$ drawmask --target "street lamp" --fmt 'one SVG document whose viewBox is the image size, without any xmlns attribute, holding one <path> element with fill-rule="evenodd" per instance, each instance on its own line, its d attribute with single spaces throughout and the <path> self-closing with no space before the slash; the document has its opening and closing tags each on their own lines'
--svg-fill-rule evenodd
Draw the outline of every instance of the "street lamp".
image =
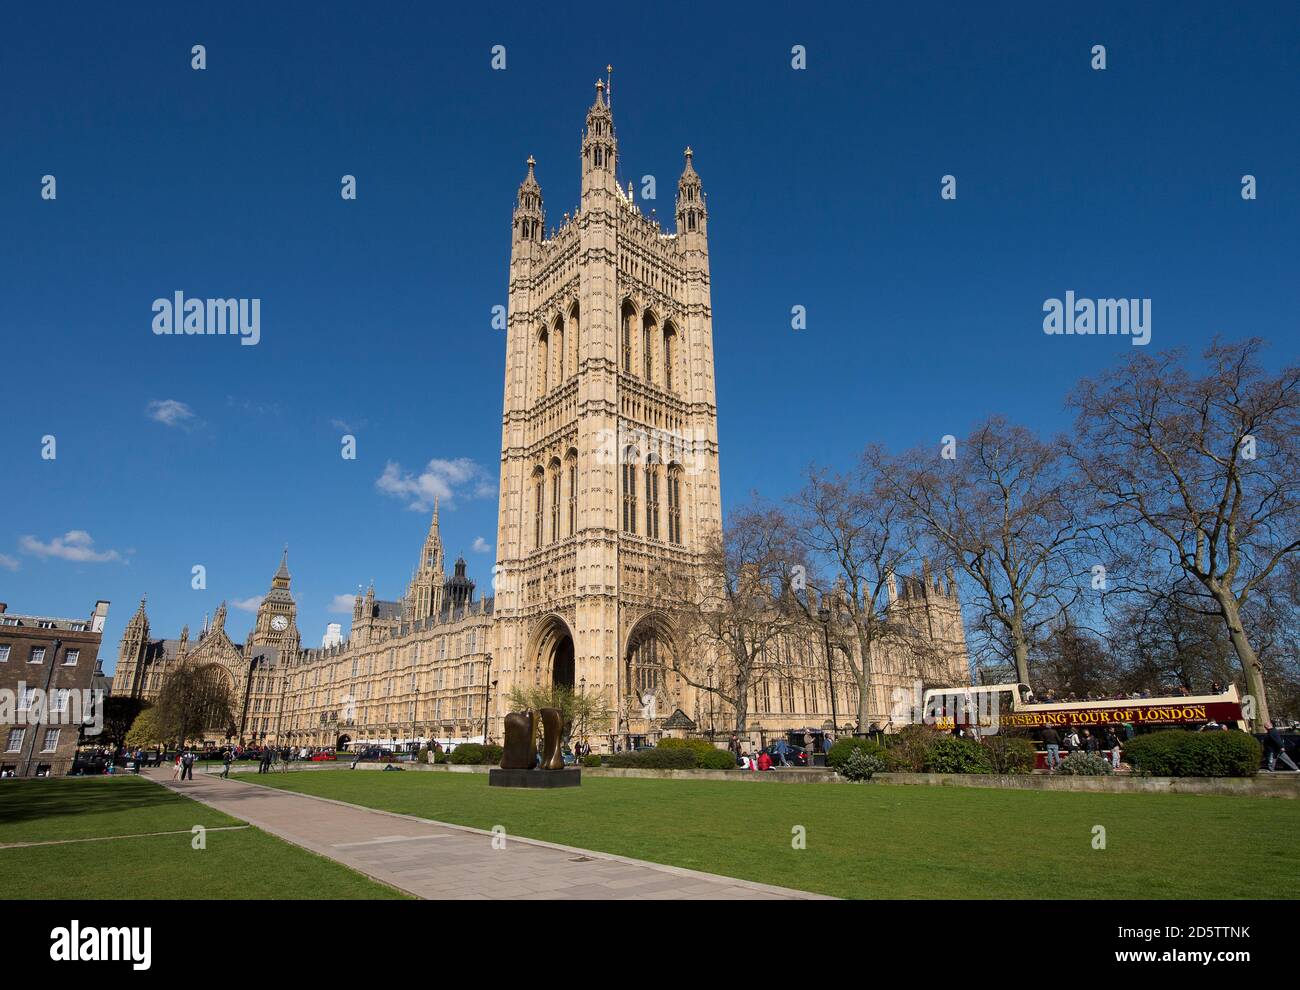
<svg viewBox="0 0 1300 990">
<path fill-rule="evenodd" d="M 833 731 L 838 732 L 838 722 L 833 683 L 831 653 L 829 638 L 829 624 L 831 613 L 829 607 L 823 603 L 819 610 L 819 616 L 823 624 L 826 661 L 827 665 L 828 685 L 832 717 L 832 723 Z M 822 746 L 825 750 L 824 740 Z"/>
<path fill-rule="evenodd" d="M 579 733 L 579 739 L 585 739 L 585 719 L 586 715 L 585 706 L 585 674 L 579 679 L 580 697 L 579 711 L 582 717 L 582 722 Z"/>
<path fill-rule="evenodd" d="M 484 727 L 483 731 L 484 745 L 487 746 L 488 736 L 490 697 L 490 693 L 496 682 L 493 682 L 490 677 L 490 673 L 492 662 L 492 653 L 487 653 L 486 658 L 485 684 Z"/>
</svg>

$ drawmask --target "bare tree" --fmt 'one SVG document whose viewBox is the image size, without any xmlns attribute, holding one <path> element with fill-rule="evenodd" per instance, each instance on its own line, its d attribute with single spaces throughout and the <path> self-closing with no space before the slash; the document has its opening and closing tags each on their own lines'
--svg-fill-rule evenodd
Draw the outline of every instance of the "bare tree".
<svg viewBox="0 0 1300 990">
<path fill-rule="evenodd" d="M 218 665 L 213 663 L 198 664 L 185 662 L 167 676 L 152 712 L 157 726 L 165 738 L 174 739 L 183 746 L 187 740 L 200 738 L 210 727 L 233 732 L 233 718 L 226 674 Z"/>
<path fill-rule="evenodd" d="M 754 503 L 733 513 L 725 529 L 703 550 L 698 570 L 660 573 L 655 580 L 665 601 L 671 601 L 680 623 L 683 650 L 671 652 L 670 668 L 690 686 L 711 694 L 733 712 L 735 733 L 747 732 L 751 691 L 762 678 L 784 671 L 781 646 L 784 639 L 805 632 L 803 610 L 791 608 L 782 591 L 788 586 L 789 522 L 779 510 Z"/>
<path fill-rule="evenodd" d="M 851 473 L 842 474 L 811 467 L 804 487 L 792 501 L 796 512 L 791 539 L 798 550 L 790 557 L 804 573 L 787 569 L 787 583 L 793 584 L 786 601 L 802 610 L 809 626 L 824 624 L 856 687 L 856 730 L 867 729 L 872 688 L 872 660 L 879 650 L 891 649 L 896 657 L 909 658 L 918 676 L 935 655 L 936 645 L 890 615 L 890 587 L 896 575 L 916 560 L 916 539 L 904 508 L 879 473 L 884 458 L 879 448 L 869 448 Z M 807 594 L 795 582 L 796 576 L 806 585 Z"/>
<path fill-rule="evenodd" d="M 1082 591 L 1078 580 L 1079 553 L 1092 535 L 1079 478 L 1065 454 L 1063 440 L 1043 441 L 1027 429 L 996 416 L 977 426 L 949 459 L 940 450 L 920 449 L 890 459 L 878 451 L 870 452 L 879 474 L 926 532 L 944 563 L 963 572 L 974 589 L 975 627 L 984 631 L 994 655 L 1013 663 L 1018 681 L 1030 683 L 1029 656 L 1039 632 L 1077 601 Z"/>
<path fill-rule="evenodd" d="M 1290 366 L 1273 375 L 1262 370 L 1257 360 L 1264 343 L 1255 338 L 1237 343 L 1216 343 L 1204 353 L 1209 368 L 1201 378 L 1190 375 L 1177 351 L 1154 355 L 1138 354 L 1114 371 L 1079 383 L 1070 400 L 1078 412 L 1074 456 L 1101 500 L 1111 526 L 1123 529 L 1158 566 L 1175 569 L 1199 584 L 1211 599 L 1225 627 L 1253 700 L 1256 729 L 1269 719 L 1264 669 L 1243 619 L 1251 598 L 1300 545 L 1300 366 Z"/>
</svg>

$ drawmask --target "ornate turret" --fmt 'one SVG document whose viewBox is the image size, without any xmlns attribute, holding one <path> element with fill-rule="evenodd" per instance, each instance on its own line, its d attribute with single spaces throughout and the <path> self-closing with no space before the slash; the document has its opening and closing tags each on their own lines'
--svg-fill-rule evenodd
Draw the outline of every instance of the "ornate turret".
<svg viewBox="0 0 1300 990">
<path fill-rule="evenodd" d="M 513 241 L 516 247 L 523 243 L 540 243 L 543 236 L 545 218 L 541 191 L 534 172 L 536 160 L 530 155 L 526 162 L 528 170 L 525 179 L 519 186 L 516 205 L 513 216 Z"/>
<path fill-rule="evenodd" d="M 473 600 L 475 584 L 473 580 L 468 578 L 466 572 L 467 564 L 463 557 L 458 557 L 455 563 L 453 576 L 444 583 L 444 599 L 453 610 L 470 604 Z"/>
<path fill-rule="evenodd" d="M 443 549 L 440 536 L 438 500 L 435 496 L 435 503 L 429 530 L 422 548 L 419 565 L 410 582 L 405 600 L 405 606 L 408 618 L 415 623 L 426 620 L 440 613 L 445 574 L 443 560 Z"/>
<path fill-rule="evenodd" d="M 118 661 L 115 668 L 112 689 L 114 693 L 131 697 L 138 696 L 142 686 L 146 648 L 149 641 L 150 628 L 146 610 L 146 596 L 142 596 L 138 608 L 127 623 L 120 644 Z"/>
<path fill-rule="evenodd" d="M 605 85 L 603 81 L 597 80 L 595 100 L 586 115 L 586 127 L 582 144 L 582 182 L 581 189 L 584 208 L 590 195 L 599 191 L 617 194 L 616 166 L 617 158 L 617 144 L 614 134 L 611 110 L 605 98 Z"/>
<path fill-rule="evenodd" d="M 679 235 L 690 234 L 697 234 L 702 237 L 707 234 L 707 212 L 701 181 L 693 166 L 693 150 L 688 146 L 685 150 L 685 163 L 683 172 L 679 180 L 676 207 L 676 230 Z"/>
</svg>

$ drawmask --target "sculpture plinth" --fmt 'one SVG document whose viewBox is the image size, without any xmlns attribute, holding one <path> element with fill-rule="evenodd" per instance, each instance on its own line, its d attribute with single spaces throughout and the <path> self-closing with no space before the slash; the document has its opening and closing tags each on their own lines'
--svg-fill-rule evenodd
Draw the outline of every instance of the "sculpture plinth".
<svg viewBox="0 0 1300 990">
<path fill-rule="evenodd" d="M 580 786 L 580 769 L 565 770 L 561 751 L 563 722 L 561 712 L 553 708 L 543 708 L 538 712 L 509 713 L 504 718 L 505 739 L 500 767 L 491 769 L 489 775 L 489 786 L 518 787 L 544 789 Z M 543 747 L 539 758 L 536 741 L 539 720 L 543 729 Z"/>
<path fill-rule="evenodd" d="M 489 772 L 489 786 L 547 789 L 581 786 L 581 772 L 578 768 L 559 770 L 491 768 Z"/>
</svg>

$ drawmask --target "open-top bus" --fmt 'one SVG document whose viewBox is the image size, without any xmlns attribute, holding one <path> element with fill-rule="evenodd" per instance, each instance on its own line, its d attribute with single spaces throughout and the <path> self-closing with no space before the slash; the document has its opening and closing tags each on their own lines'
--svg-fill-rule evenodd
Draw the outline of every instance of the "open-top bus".
<svg viewBox="0 0 1300 990">
<path fill-rule="evenodd" d="M 971 726 L 985 733 L 1006 729 L 1036 730 L 1048 727 L 1084 729 L 1129 724 L 1136 730 L 1146 727 L 1180 727 L 1195 729 L 1211 724 L 1248 731 L 1248 725 L 1236 687 L 1230 685 L 1223 693 L 1088 701 L 1047 701 L 1025 700 L 1029 696 L 1027 684 L 1018 683 L 984 686 L 936 688 L 924 692 L 921 710 L 923 722 L 941 729 Z"/>
</svg>

